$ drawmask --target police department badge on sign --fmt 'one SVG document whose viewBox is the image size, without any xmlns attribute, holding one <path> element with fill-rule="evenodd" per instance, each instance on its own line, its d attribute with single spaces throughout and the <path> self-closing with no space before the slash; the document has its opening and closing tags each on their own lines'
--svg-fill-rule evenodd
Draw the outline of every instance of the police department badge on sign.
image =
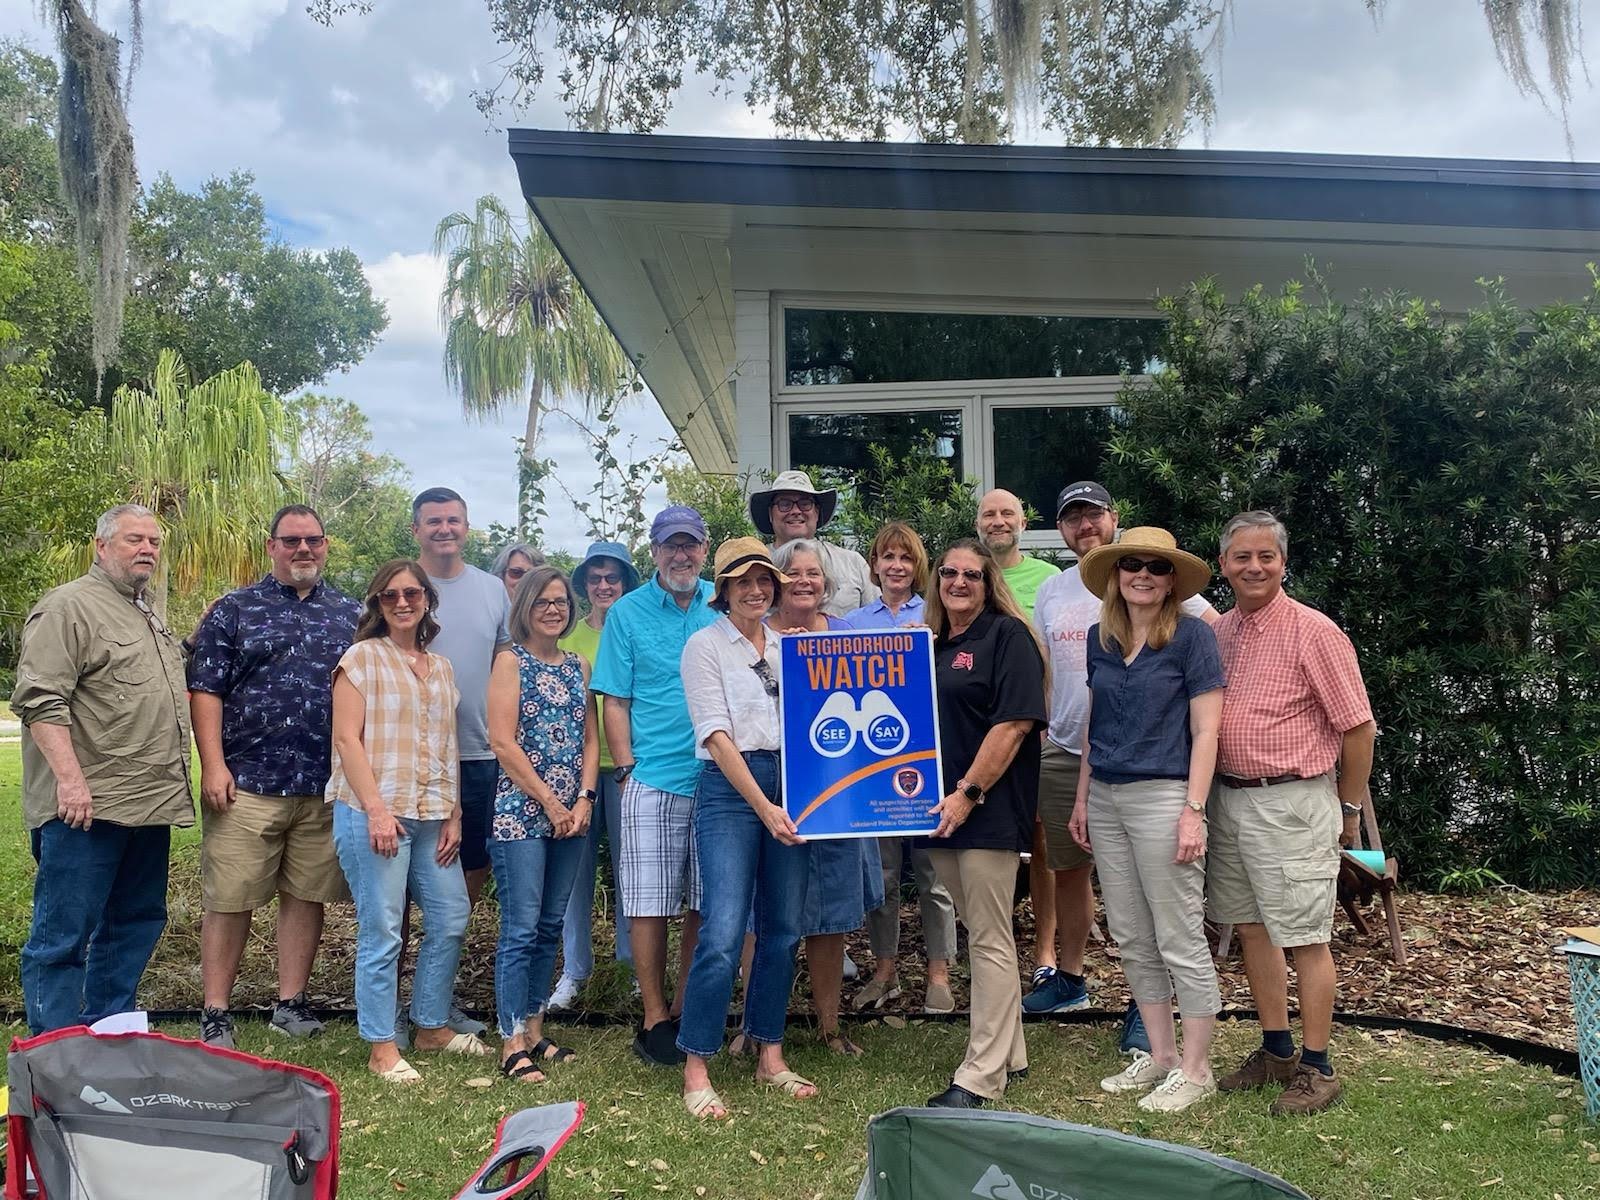
<svg viewBox="0 0 1600 1200">
<path fill-rule="evenodd" d="M 919 628 L 791 634 L 782 637 L 780 702 L 783 732 L 783 790 L 785 809 L 805 838 L 906 836 L 932 833 L 938 822 L 927 813 L 944 795 L 940 774 L 931 630 Z"/>
</svg>

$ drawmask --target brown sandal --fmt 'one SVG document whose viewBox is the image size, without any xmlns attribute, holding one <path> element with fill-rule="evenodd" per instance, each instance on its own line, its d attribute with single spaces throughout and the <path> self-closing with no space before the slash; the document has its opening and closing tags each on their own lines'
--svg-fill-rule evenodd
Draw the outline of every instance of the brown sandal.
<svg viewBox="0 0 1600 1200">
<path fill-rule="evenodd" d="M 825 1045 L 834 1054 L 847 1057 L 858 1058 L 865 1054 L 864 1048 L 850 1040 L 840 1029 L 835 1032 L 824 1036 Z"/>
</svg>

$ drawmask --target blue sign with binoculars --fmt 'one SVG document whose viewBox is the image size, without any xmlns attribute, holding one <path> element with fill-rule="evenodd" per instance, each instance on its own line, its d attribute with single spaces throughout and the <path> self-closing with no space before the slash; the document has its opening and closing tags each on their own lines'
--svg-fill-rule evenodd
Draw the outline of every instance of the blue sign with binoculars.
<svg viewBox="0 0 1600 1200">
<path fill-rule="evenodd" d="M 927 813 L 942 797 L 931 631 L 925 628 L 787 634 L 782 637 L 780 702 L 783 733 L 783 791 L 785 808 L 803 838 L 907 836 L 932 833 L 938 822 Z"/>
</svg>

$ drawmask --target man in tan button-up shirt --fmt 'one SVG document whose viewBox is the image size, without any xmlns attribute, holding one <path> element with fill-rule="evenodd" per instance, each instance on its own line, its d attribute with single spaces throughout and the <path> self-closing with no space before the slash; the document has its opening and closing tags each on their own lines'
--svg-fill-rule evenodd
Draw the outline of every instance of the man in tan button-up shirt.
<svg viewBox="0 0 1600 1200">
<path fill-rule="evenodd" d="M 23 811 L 37 865 L 31 933 L 20 959 L 27 1016 L 33 1034 L 95 1020 L 134 1007 L 136 986 L 165 925 L 170 827 L 194 823 L 188 776 L 190 730 L 180 644 L 146 602 L 144 590 L 158 563 L 162 538 L 155 515 L 139 505 L 121 505 L 100 516 L 94 541 L 95 563 L 85 575 L 42 596 L 23 629 L 12 708 L 23 723 Z"/>
</svg>

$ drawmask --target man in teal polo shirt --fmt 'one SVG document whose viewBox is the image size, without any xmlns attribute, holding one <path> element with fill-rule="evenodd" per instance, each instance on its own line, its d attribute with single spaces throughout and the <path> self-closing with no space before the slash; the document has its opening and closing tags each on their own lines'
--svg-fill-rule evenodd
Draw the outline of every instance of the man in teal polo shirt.
<svg viewBox="0 0 1600 1200">
<path fill-rule="evenodd" d="M 645 1011 L 634 1045 L 635 1052 L 651 1065 L 681 1065 L 685 1056 L 676 1048 L 678 997 L 669 1011 L 665 985 L 668 919 L 686 910 L 680 945 L 679 984 L 685 979 L 698 933 L 701 887 L 692 831 L 694 795 L 700 769 L 679 667 L 682 650 L 689 637 L 719 616 L 709 606 L 713 586 L 699 577 L 707 555 L 707 528 L 699 513 L 687 506 L 670 506 L 657 515 L 651 526 L 651 555 L 657 569 L 649 582 L 619 599 L 611 608 L 590 685 L 604 696 L 604 727 L 622 792 L 619 885 L 623 910 L 629 919 L 634 965 Z"/>
</svg>

